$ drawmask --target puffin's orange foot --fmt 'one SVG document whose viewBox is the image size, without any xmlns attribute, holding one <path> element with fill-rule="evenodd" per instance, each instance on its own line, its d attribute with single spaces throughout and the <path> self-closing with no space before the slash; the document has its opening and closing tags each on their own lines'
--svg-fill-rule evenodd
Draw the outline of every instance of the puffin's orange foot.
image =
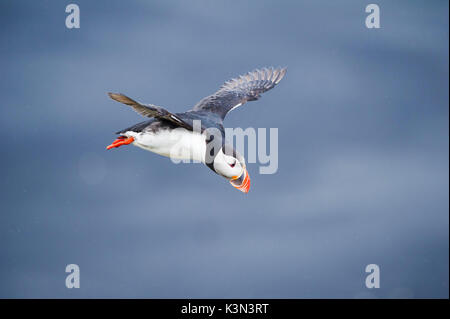
<svg viewBox="0 0 450 319">
<path fill-rule="evenodd" d="M 126 138 L 125 136 L 121 136 L 117 138 L 112 144 L 107 146 L 106 148 L 107 150 L 125 145 L 131 144 L 134 140 L 134 139 L 135 138 L 131 137 Z"/>
</svg>

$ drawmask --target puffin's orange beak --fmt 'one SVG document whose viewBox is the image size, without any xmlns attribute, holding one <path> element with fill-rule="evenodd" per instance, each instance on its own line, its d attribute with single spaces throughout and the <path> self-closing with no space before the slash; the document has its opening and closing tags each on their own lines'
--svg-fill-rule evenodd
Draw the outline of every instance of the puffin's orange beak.
<svg viewBox="0 0 450 319">
<path fill-rule="evenodd" d="M 134 140 L 134 139 L 135 138 L 131 137 L 126 138 L 125 136 L 121 136 L 117 138 L 112 144 L 107 146 L 106 148 L 107 150 L 125 145 L 131 144 Z"/>
<path fill-rule="evenodd" d="M 244 169 L 244 171 L 241 175 L 240 177 L 233 178 L 229 181 L 232 185 L 234 187 L 247 194 L 250 188 L 250 178 L 248 173 L 246 169 Z"/>
</svg>

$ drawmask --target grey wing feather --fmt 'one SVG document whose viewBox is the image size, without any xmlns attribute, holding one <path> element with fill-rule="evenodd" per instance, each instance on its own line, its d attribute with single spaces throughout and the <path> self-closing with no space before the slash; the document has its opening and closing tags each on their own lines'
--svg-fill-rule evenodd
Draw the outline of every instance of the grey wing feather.
<svg viewBox="0 0 450 319">
<path fill-rule="evenodd" d="M 232 80 L 225 82 L 217 92 L 204 98 L 194 106 L 193 111 L 206 111 L 218 114 L 223 119 L 229 111 L 243 104 L 248 101 L 253 101 L 259 99 L 260 95 L 276 86 L 286 74 L 287 68 L 265 68 L 253 71 Z"/>
<path fill-rule="evenodd" d="M 156 117 L 164 115 L 167 115 L 168 111 L 159 106 L 148 104 L 150 105 L 145 105 L 134 100 L 122 94 L 118 93 L 108 93 L 110 98 L 116 101 L 132 107 L 136 112 L 145 117 Z"/>
<path fill-rule="evenodd" d="M 114 100 L 124 104 L 132 107 L 136 112 L 145 117 L 153 117 L 158 118 L 165 119 L 174 123 L 179 126 L 184 127 L 192 131 L 192 125 L 182 120 L 178 115 L 174 114 L 159 106 L 154 105 L 150 104 L 145 105 L 134 100 L 122 94 L 118 93 L 108 93 L 109 96 Z"/>
</svg>

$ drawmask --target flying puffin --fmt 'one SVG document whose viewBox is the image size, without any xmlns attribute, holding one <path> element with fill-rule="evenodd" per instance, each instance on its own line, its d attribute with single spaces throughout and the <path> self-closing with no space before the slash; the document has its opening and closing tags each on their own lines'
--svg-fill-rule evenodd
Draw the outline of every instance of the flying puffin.
<svg viewBox="0 0 450 319">
<path fill-rule="evenodd" d="M 216 173 L 230 181 L 231 185 L 243 192 L 248 193 L 250 186 L 250 178 L 246 169 L 245 160 L 233 147 L 225 143 L 225 131 L 223 125 L 223 121 L 227 113 L 249 101 L 254 101 L 259 99 L 261 93 L 268 91 L 277 85 L 286 74 L 286 68 L 265 68 L 258 69 L 224 83 L 217 92 L 202 99 L 191 110 L 181 113 L 172 113 L 159 106 L 140 103 L 120 93 L 107 93 L 112 99 L 131 107 L 139 114 L 150 119 L 117 132 L 119 136 L 111 145 L 107 146 L 107 150 L 125 145 L 132 144 L 141 148 L 167 157 L 181 159 L 198 161 L 203 163 Z"/>
</svg>

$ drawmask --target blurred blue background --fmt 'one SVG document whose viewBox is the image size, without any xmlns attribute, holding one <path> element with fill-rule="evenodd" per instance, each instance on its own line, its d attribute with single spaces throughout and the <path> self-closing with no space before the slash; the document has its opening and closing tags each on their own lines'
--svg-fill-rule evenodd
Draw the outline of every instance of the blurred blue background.
<svg viewBox="0 0 450 319">
<path fill-rule="evenodd" d="M 67 1 L 7 1 L 0 2 L 1 177 L 0 252 L 0 298 L 43 297 L 243 298 L 448 298 L 449 285 L 449 118 L 448 1 L 376 1 L 381 10 L 381 29 L 365 28 L 365 7 L 371 1 L 75 1 L 81 12 L 81 29 L 65 28 Z M 248 165 L 253 187 L 245 196 L 201 164 L 174 164 L 168 159 L 130 146 L 106 152 L 105 148 L 116 136 L 112 133 L 142 120 L 138 114 L 108 98 L 105 92 L 117 90 L 141 101 L 164 106 L 175 113 L 189 109 L 201 98 L 215 91 L 225 80 L 261 66 L 288 66 L 286 79 L 256 102 L 249 103 L 228 115 L 225 126 L 279 128 L 279 171 L 273 175 L 259 175 L 257 163 Z M 375 263 L 381 268 L 381 289 L 365 288 L 365 265 Z M 65 288 L 66 264 L 77 263 L 81 270 L 81 289 Z"/>
</svg>

